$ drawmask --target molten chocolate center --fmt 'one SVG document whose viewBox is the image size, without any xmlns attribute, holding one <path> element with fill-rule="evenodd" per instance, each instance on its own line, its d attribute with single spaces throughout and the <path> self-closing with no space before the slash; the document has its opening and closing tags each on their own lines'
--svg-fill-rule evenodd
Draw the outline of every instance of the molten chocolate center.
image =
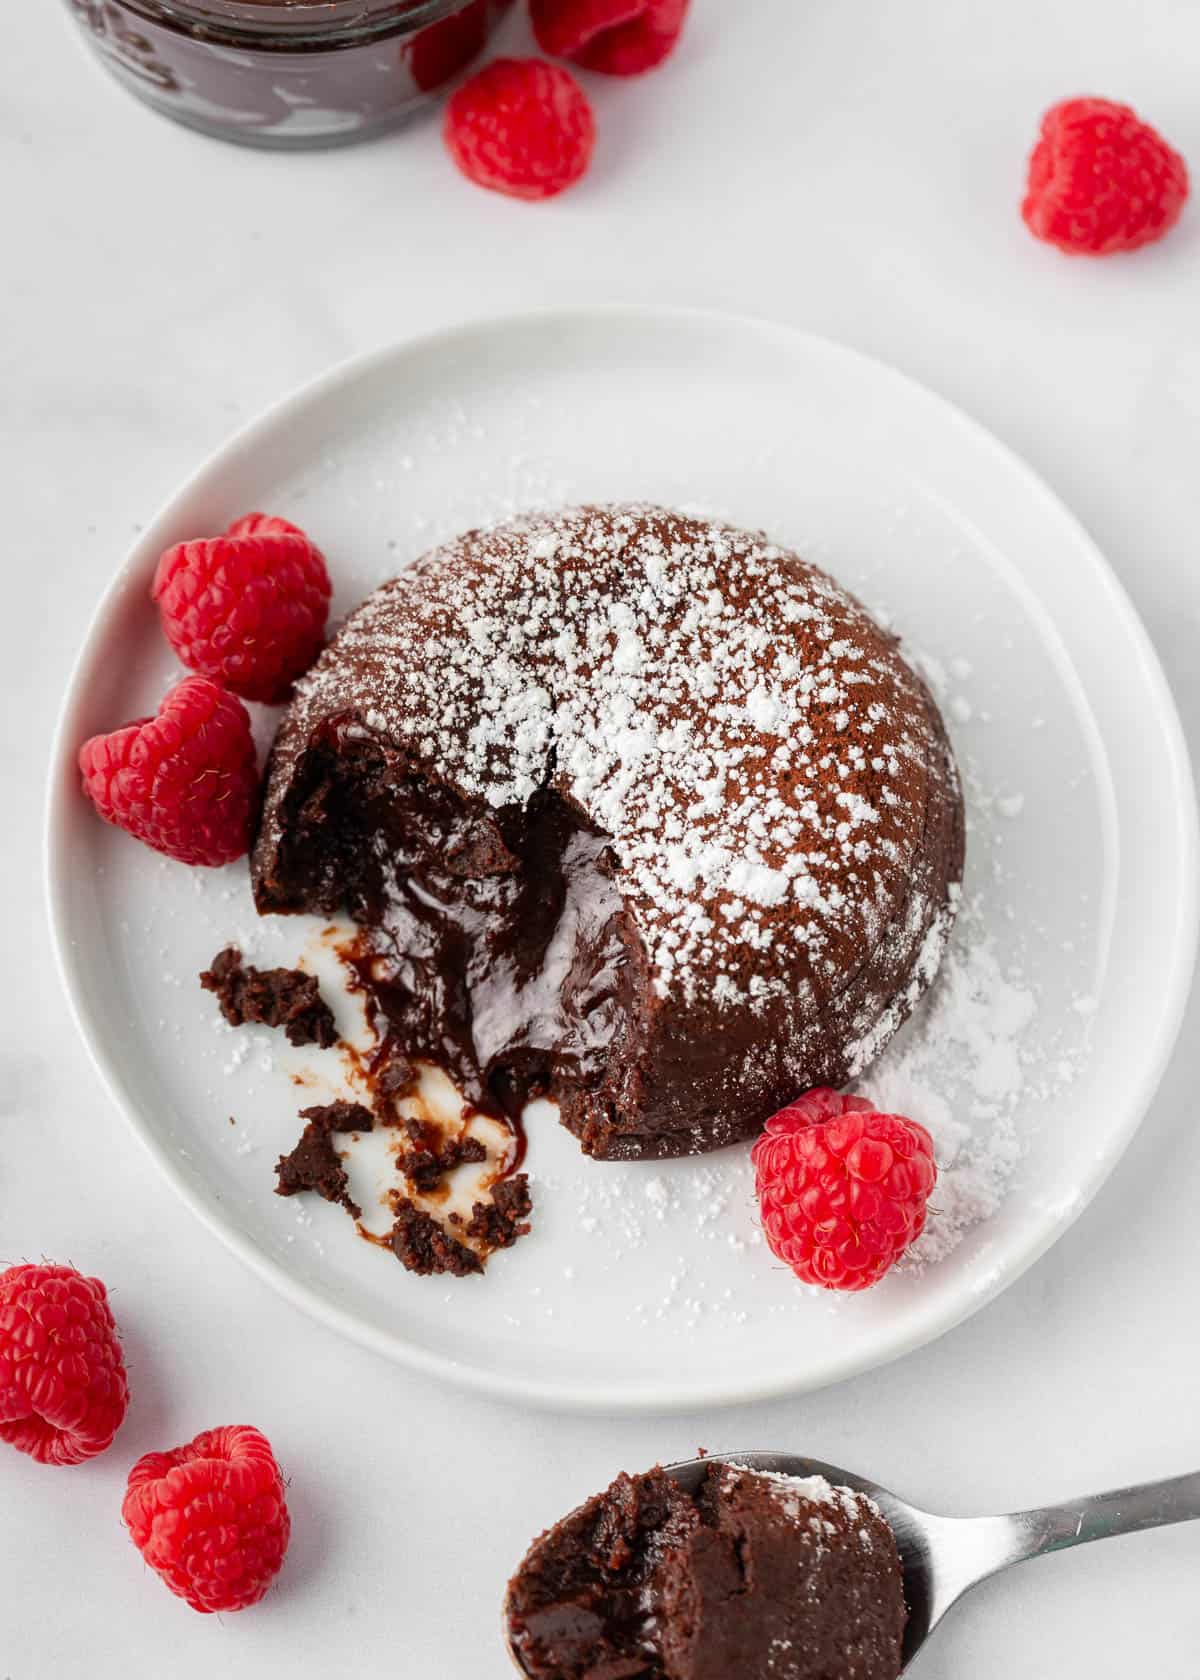
<svg viewBox="0 0 1200 1680">
<path fill-rule="evenodd" d="M 288 895 L 327 913 L 344 906 L 364 930 L 367 959 L 359 968 L 372 997 L 378 1030 L 400 1053 L 441 1064 L 472 1104 L 516 1116 L 530 1097 L 597 1083 L 618 1043 L 632 1030 L 640 947 L 614 878 L 617 866 L 607 840 L 553 791 L 538 792 L 525 807 L 469 807 L 456 793 L 412 772 L 356 722 L 338 720 L 315 745 L 280 863 Z"/>
</svg>

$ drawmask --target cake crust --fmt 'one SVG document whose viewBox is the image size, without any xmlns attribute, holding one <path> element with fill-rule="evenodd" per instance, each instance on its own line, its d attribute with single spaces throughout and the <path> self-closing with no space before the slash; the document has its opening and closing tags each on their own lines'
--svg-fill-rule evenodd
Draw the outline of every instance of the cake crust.
<svg viewBox="0 0 1200 1680">
<path fill-rule="evenodd" d="M 589 1154 L 613 1159 L 700 1153 L 755 1133 L 770 1114 L 808 1086 L 846 1084 L 879 1052 L 934 977 L 952 922 L 963 860 L 963 812 L 957 770 L 935 702 L 892 638 L 829 576 L 760 535 L 641 504 L 533 515 L 449 542 L 379 589 L 356 611 L 298 688 L 276 737 L 251 875 L 260 911 L 349 909 L 369 930 L 389 980 L 376 997 L 404 1053 L 440 1062 L 477 1103 L 514 1107 L 545 1091 Z"/>
</svg>

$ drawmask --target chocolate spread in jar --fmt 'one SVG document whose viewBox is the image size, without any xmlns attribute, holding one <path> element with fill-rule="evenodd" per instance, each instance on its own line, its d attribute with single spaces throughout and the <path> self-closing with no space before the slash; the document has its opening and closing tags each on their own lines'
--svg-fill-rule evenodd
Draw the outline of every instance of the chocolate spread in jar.
<svg viewBox="0 0 1200 1680">
<path fill-rule="evenodd" d="M 132 91 L 166 115 L 217 137 L 270 147 L 305 148 L 363 139 L 397 123 L 420 106 L 480 54 L 504 5 L 503 0 L 67 0 L 105 65 Z"/>
</svg>

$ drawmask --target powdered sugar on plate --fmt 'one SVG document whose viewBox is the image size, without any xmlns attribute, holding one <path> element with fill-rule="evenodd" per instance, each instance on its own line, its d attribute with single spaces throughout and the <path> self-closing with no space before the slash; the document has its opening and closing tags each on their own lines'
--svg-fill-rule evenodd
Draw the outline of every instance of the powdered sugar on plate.
<svg viewBox="0 0 1200 1680">
<path fill-rule="evenodd" d="M 902 1114 L 923 1124 L 933 1137 L 939 1173 L 924 1233 L 900 1264 L 918 1271 L 950 1254 L 969 1228 L 997 1211 L 1021 1152 L 1014 1119 L 1023 1093 L 1022 1038 L 1037 1012 L 1035 994 L 1027 984 L 1002 972 L 993 941 L 985 931 L 979 906 L 964 909 L 962 929 L 948 951 L 934 993 L 906 1036 L 892 1044 L 858 1087 L 882 1111 Z"/>
</svg>

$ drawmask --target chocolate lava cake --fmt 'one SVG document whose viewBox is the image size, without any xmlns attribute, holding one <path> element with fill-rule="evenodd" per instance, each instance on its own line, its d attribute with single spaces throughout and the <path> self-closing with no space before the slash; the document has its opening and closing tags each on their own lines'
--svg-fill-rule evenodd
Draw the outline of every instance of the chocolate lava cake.
<svg viewBox="0 0 1200 1680">
<path fill-rule="evenodd" d="M 260 912 L 348 910 L 363 929 L 372 959 L 374 1005 L 399 1052 L 440 1065 L 473 1103 L 514 1115 L 531 1095 L 548 1094 L 587 1154 L 613 1160 L 701 1153 L 755 1133 L 770 1114 L 810 1086 L 846 1084 L 879 1052 L 934 977 L 953 919 L 963 859 L 963 811 L 956 769 L 936 704 L 891 637 L 828 575 L 759 535 L 642 504 L 531 515 L 442 545 L 368 597 L 298 686 L 276 736 L 251 875 Z"/>
<path fill-rule="evenodd" d="M 906 1618 L 901 1561 L 893 1532 L 868 1498 L 815 1477 L 801 1480 L 712 1462 L 692 1495 L 659 1469 L 637 1477 L 624 1476 L 535 1541 L 509 1586 L 505 1612 L 510 1647 L 531 1680 L 897 1680 Z"/>
</svg>

